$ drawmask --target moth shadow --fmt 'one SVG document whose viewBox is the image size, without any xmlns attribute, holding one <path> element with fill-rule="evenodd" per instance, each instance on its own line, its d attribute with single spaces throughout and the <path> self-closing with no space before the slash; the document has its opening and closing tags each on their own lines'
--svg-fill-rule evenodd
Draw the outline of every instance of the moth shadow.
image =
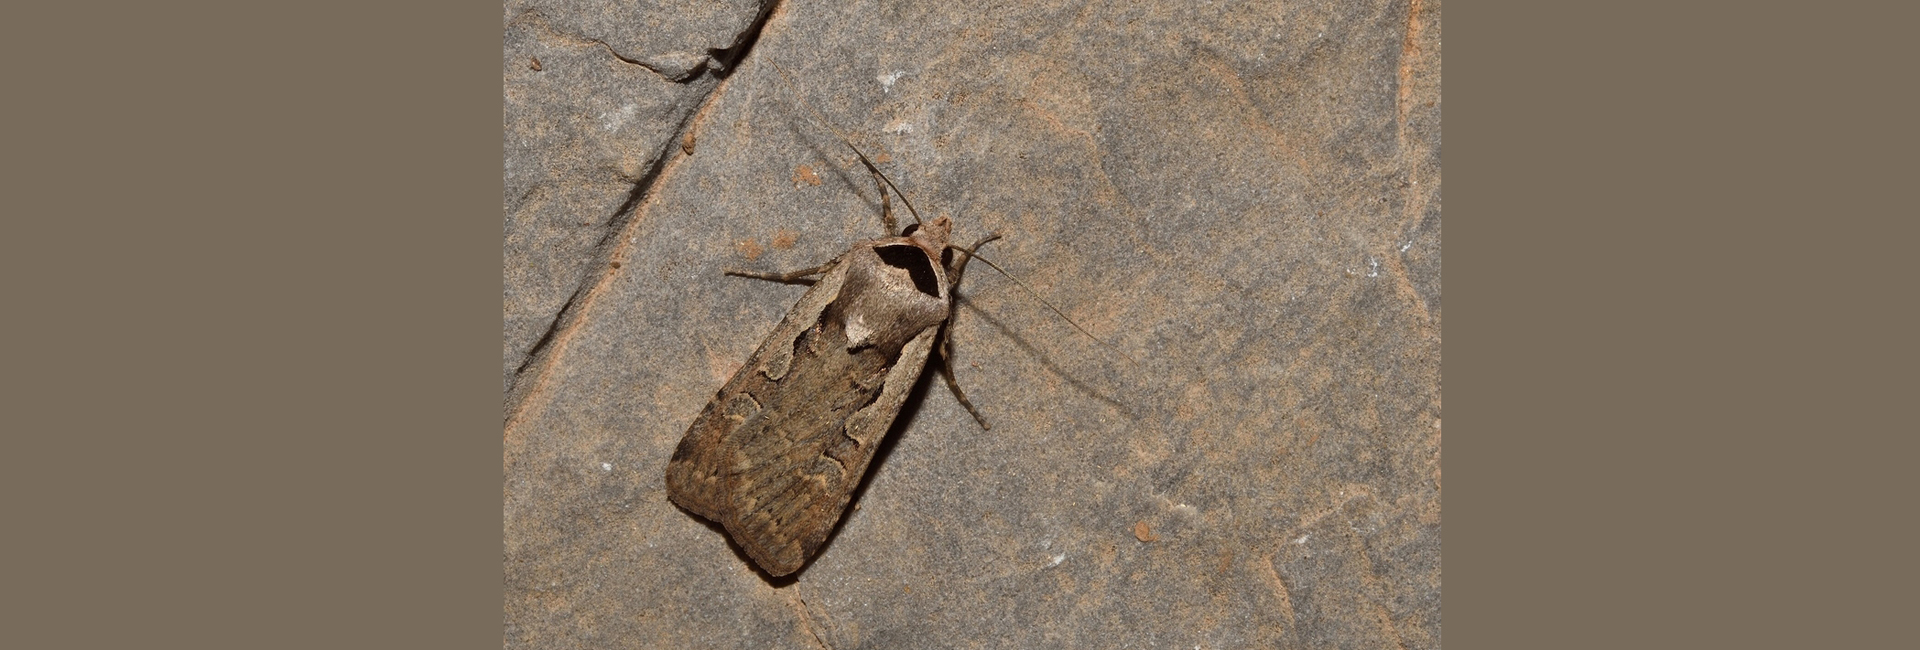
<svg viewBox="0 0 1920 650">
<path fill-rule="evenodd" d="M 736 542 L 721 523 L 708 519 L 674 503 L 676 508 L 718 534 L 740 561 L 755 569 L 756 573 L 771 587 L 778 589 L 794 584 L 802 574 L 806 573 L 815 561 L 829 552 L 841 530 L 852 517 L 856 508 L 879 469 L 885 462 L 919 411 L 931 377 L 938 369 L 932 365 L 940 362 L 933 360 L 916 381 L 886 434 L 875 448 L 874 455 L 860 481 L 852 491 L 847 509 L 834 524 L 818 549 L 798 570 L 785 576 L 771 576 Z"/>
<path fill-rule="evenodd" d="M 869 176 L 856 176 L 841 166 L 829 151 L 821 148 L 815 138 L 809 137 L 791 117 L 787 121 L 787 125 L 794 138 L 822 164 L 824 170 L 837 180 L 848 191 L 865 203 L 878 222 L 882 204 L 880 197 L 876 194 L 869 194 L 872 183 Z M 895 236 L 899 234 L 895 232 L 884 232 L 881 236 Z M 908 219 L 912 219 L 896 212 L 896 214 Z"/>
<path fill-rule="evenodd" d="M 1011 341 L 1016 346 L 1038 360 L 1043 367 L 1078 392 L 1107 404 L 1130 419 L 1137 419 L 1138 415 L 1121 401 L 1108 395 L 1086 382 L 1070 374 L 1053 360 L 1053 357 L 1018 334 L 1006 324 L 963 295 L 956 295 L 956 300 L 972 314 L 985 321 L 988 325 Z"/>
<path fill-rule="evenodd" d="M 795 583 L 800 573 L 804 572 L 804 566 L 801 570 L 787 576 L 775 577 L 768 574 L 762 569 L 758 565 L 732 537 L 721 523 L 708 519 L 675 503 L 675 507 L 688 516 L 718 534 L 741 562 L 754 568 L 759 576 L 771 586 L 777 589 Z"/>
</svg>

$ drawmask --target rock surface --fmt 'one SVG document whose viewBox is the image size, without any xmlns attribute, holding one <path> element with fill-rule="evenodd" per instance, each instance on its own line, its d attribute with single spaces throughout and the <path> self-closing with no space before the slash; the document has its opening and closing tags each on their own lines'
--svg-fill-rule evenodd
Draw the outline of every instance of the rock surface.
<svg viewBox="0 0 1920 650">
<path fill-rule="evenodd" d="M 627 5 L 553 0 L 505 5 L 504 644 L 509 647 L 1354 647 L 1438 648 L 1441 644 L 1440 29 L 1439 2 L 1009 4 L 816 2 Z M 994 426 L 983 432 L 929 371 L 835 537 L 796 578 L 768 580 L 718 530 L 667 502 L 662 473 L 686 426 L 806 288 L 724 276 L 723 268 L 781 271 L 813 266 L 880 232 L 878 196 L 864 171 L 823 120 L 870 152 L 925 216 L 950 215 L 960 242 L 1002 232 L 983 252 L 1113 349 L 1092 341 L 990 268 L 970 268 L 954 333 L 958 380 Z"/>
</svg>

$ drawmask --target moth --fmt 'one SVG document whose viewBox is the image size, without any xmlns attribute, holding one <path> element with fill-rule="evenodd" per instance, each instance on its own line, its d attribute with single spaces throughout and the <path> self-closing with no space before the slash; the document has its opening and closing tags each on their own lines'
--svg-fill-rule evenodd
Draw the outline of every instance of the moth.
<svg viewBox="0 0 1920 650">
<path fill-rule="evenodd" d="M 670 499 L 681 507 L 721 524 L 762 570 L 777 578 L 798 571 L 817 551 L 847 507 L 854 490 L 929 359 L 938 353 L 945 379 L 963 406 L 986 428 L 986 423 L 952 378 L 947 332 L 953 316 L 953 293 L 977 247 L 1000 237 L 992 234 L 967 249 L 950 243 L 953 223 L 944 216 L 922 224 L 917 220 L 898 235 L 859 242 L 826 265 L 783 274 L 757 274 L 733 271 L 727 273 L 791 283 L 814 278 L 811 287 L 697 417 L 673 453 L 665 477 Z M 887 234 L 897 228 L 887 190 L 892 184 L 851 141 L 846 142 L 872 174 L 882 199 L 882 220 Z"/>
<path fill-rule="evenodd" d="M 992 428 L 957 384 L 952 369 L 950 343 L 954 296 L 969 261 L 977 257 L 1085 335 L 1131 361 L 1131 357 L 1096 337 L 977 250 L 1001 235 L 991 234 L 966 247 L 951 243 L 953 223 L 946 216 L 923 222 L 911 202 L 849 138 L 808 105 L 820 122 L 832 130 L 870 172 L 881 200 L 882 238 L 860 242 L 827 264 L 780 275 L 727 271 L 730 275 L 813 284 L 745 363 L 702 410 L 675 449 L 666 472 L 668 495 L 675 504 L 722 525 L 758 566 L 775 578 L 796 572 L 813 557 L 842 516 L 875 453 L 932 355 L 940 356 L 940 372 L 953 395 L 984 429 Z M 893 213 L 889 190 L 900 199 L 916 222 L 900 231 Z M 772 64 L 791 91 L 785 70 Z"/>
</svg>

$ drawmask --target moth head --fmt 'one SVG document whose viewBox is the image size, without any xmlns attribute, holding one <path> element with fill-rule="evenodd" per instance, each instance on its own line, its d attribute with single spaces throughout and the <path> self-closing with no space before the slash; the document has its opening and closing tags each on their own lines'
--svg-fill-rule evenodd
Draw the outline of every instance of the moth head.
<svg viewBox="0 0 1920 650">
<path fill-rule="evenodd" d="M 930 251 L 942 251 L 950 240 L 951 232 L 951 221 L 948 217 L 942 216 L 923 224 L 919 223 L 911 224 L 902 230 L 901 236 L 914 240 L 916 244 Z"/>
</svg>

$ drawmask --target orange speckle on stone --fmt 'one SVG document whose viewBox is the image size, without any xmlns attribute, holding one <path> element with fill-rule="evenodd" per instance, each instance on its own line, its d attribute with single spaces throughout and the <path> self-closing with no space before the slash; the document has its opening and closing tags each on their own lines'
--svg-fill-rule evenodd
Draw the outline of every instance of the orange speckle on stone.
<svg viewBox="0 0 1920 650">
<path fill-rule="evenodd" d="M 1133 530 L 1133 534 L 1139 541 L 1144 543 L 1157 541 L 1161 538 L 1153 534 L 1147 522 L 1142 520 L 1135 523 Z"/>
<path fill-rule="evenodd" d="M 797 188 L 802 183 L 818 186 L 822 184 L 822 182 L 818 175 L 807 165 L 804 164 L 797 167 L 793 175 L 793 180 Z"/>
<path fill-rule="evenodd" d="M 776 233 L 776 235 L 772 241 L 772 247 L 777 249 L 784 250 L 791 249 L 797 241 L 799 233 L 791 230 L 782 229 Z"/>
<path fill-rule="evenodd" d="M 748 261 L 754 260 L 764 254 L 765 249 L 756 242 L 751 240 L 746 240 L 735 243 L 735 245 L 741 255 L 745 257 Z"/>
</svg>

